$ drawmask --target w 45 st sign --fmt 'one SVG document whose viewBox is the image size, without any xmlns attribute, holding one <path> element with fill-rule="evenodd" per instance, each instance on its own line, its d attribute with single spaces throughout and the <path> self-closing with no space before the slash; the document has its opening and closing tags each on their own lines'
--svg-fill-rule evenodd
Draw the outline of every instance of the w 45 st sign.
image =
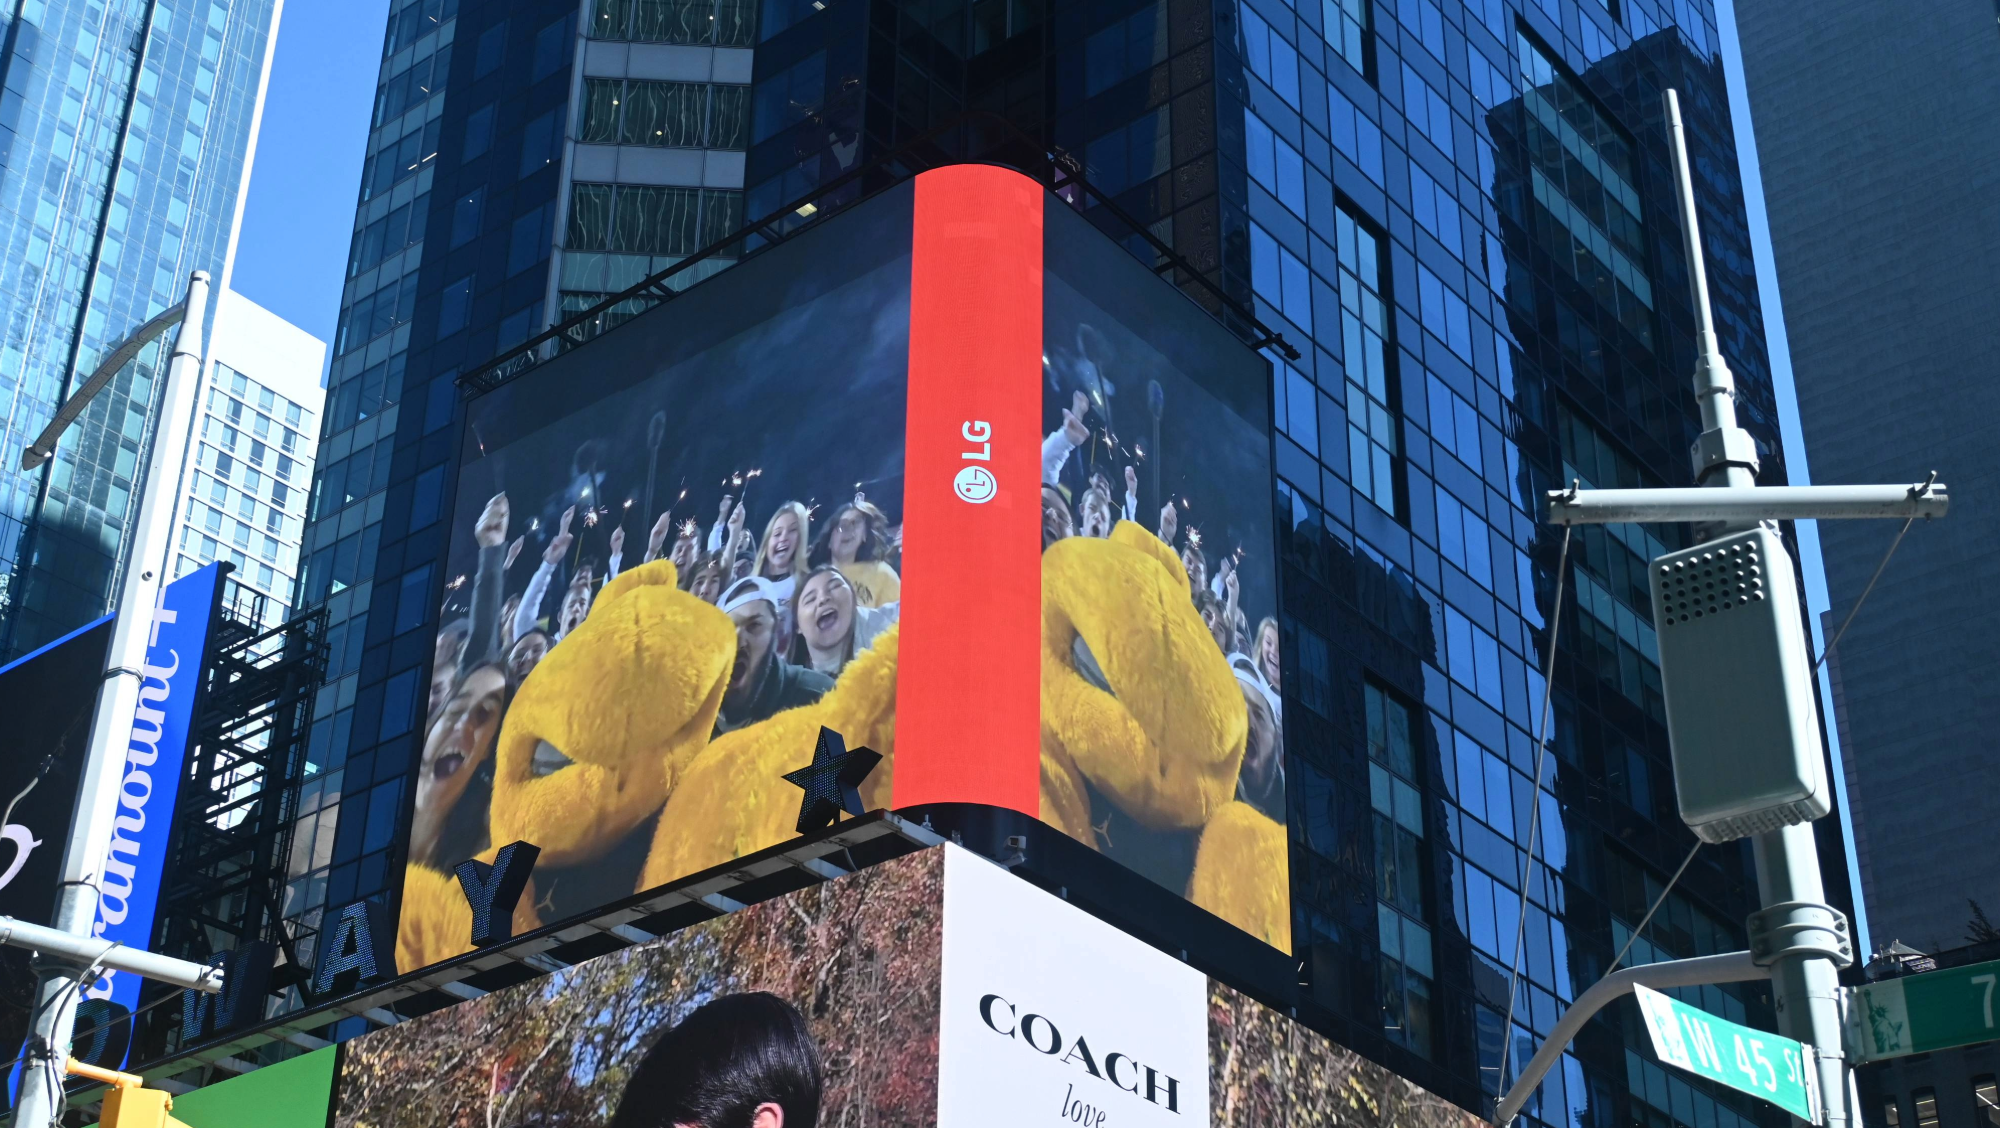
<svg viewBox="0 0 2000 1128">
<path fill-rule="evenodd" d="M 1823 1116 L 1811 1060 L 1812 1049 L 1792 1039 L 1742 1026 L 1682 1003 L 1658 991 L 1639 985 L 1634 991 L 1656 1052 L 1662 1061 L 1783 1108 L 1811 1124 L 1821 1124 Z"/>
<path fill-rule="evenodd" d="M 1854 988 L 1848 992 L 1847 1031 L 1850 1054 L 1857 1062 L 1878 1060 L 2000 1039 L 2000 1025 L 1996 1025 L 1996 987 L 2000 987 L 2000 960 L 1882 981 Z"/>
</svg>

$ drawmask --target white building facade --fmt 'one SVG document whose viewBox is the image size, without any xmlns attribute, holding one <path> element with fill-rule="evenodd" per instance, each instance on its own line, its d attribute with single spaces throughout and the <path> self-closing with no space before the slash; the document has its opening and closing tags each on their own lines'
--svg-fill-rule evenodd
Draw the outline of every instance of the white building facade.
<svg viewBox="0 0 2000 1128">
<path fill-rule="evenodd" d="M 235 581 L 268 597 L 263 606 L 266 626 L 282 621 L 292 609 L 301 534 L 309 496 L 325 393 L 320 381 L 326 354 L 326 343 L 239 294 L 225 289 L 220 292 L 195 434 L 196 445 L 174 531 L 176 577 L 217 559 L 233 564 Z"/>
</svg>

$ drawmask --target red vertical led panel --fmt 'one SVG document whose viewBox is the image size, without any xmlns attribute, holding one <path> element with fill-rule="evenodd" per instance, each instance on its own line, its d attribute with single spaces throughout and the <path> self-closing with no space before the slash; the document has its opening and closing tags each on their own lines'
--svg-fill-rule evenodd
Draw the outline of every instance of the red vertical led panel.
<svg viewBox="0 0 2000 1128">
<path fill-rule="evenodd" d="M 925 172 L 915 182 L 905 489 L 904 593 L 901 615 L 893 802 L 898 807 L 935 802 L 977 802 L 1039 815 L 1040 511 L 1040 388 L 1043 311 L 1043 191 L 1032 180 L 996 166 L 958 165 Z"/>
</svg>

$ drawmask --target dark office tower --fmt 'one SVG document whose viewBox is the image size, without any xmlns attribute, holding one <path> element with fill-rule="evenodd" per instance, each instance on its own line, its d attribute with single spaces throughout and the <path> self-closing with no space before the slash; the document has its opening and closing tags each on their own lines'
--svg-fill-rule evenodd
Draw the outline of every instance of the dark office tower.
<svg viewBox="0 0 2000 1128">
<path fill-rule="evenodd" d="M 389 855 L 411 784 L 412 733 L 424 725 L 437 606 L 455 578 L 440 574 L 460 372 L 536 334 L 572 304 L 624 289 L 739 223 L 753 16 L 748 0 L 598 0 L 582 9 L 567 0 L 416 0 L 394 6 L 389 21 L 329 382 L 322 447 L 302 550 L 301 606 L 325 603 L 330 613 L 328 682 L 318 697 L 286 914 L 311 929 L 325 904 L 392 894 L 402 861 Z M 514 532 L 544 518 L 537 498 L 516 498 Z"/>
<path fill-rule="evenodd" d="M 421 87 L 394 80 L 448 37 L 450 60 L 430 63 L 429 98 L 380 135 L 359 226 L 357 276 L 335 375 L 302 603 L 328 600 L 335 625 L 335 678 L 320 698 L 293 915 L 361 896 L 394 897 L 397 826 L 431 687 L 439 607 L 463 582 L 440 572 L 445 528 L 460 373 L 485 386 L 537 362 L 516 347 L 565 311 L 587 309 L 747 223 L 771 231 L 809 226 L 876 188 L 942 161 L 991 160 L 1022 166 L 1233 328 L 1275 330 L 1296 356 L 1273 343 L 1283 613 L 1268 627 L 1281 646 L 1296 962 L 1277 977 L 1302 1020 L 1471 1108 L 1498 1092 L 1571 999 L 1612 965 L 1740 949 L 1754 896 L 1745 846 L 1705 847 L 1666 891 L 1693 842 L 1675 814 L 1644 563 L 1686 540 L 1683 529 L 1618 527 L 1578 532 L 1559 584 L 1561 538 L 1536 523 L 1542 491 L 1575 479 L 1596 487 L 1687 484 L 1694 327 L 1658 94 L 1674 85 L 1687 107 L 1719 320 L 1768 483 L 1784 479 L 1712 14 L 1705 2 L 1345 0 L 772 0 L 752 7 L 706 0 L 604 0 L 596 6 L 463 2 L 383 71 L 398 99 Z M 1593 1024 L 1530 1112 L 1563 1127 L 1776 1124 L 1777 1113 L 1665 1074 L 1632 1024 Z M 1761 990 L 1704 988 L 1689 997 L 1718 1014 L 1772 1021 Z M 547 497 L 519 497 L 501 541 L 562 519 Z M 593 489 L 607 471 L 582 444 L 569 493 Z M 1560 645 L 1546 726 L 1541 667 L 1553 633 Z M 659 299 L 632 292 L 578 337 Z"/>
<path fill-rule="evenodd" d="M 1993 9 L 1972 0 L 1948 0 L 1888 10 L 1854 0 L 1832 0 L 1803 22 L 1764 0 L 1740 0 L 1742 46 L 1803 428 L 1815 481 L 1831 483 L 1904 481 L 1936 469 L 1961 498 L 1949 520 L 1912 529 L 1839 644 L 1832 666 L 1857 851 L 1871 934 L 1878 947 L 1897 939 L 1931 953 L 1967 942 L 1972 900 L 1991 914 L 2000 903 L 2000 828 L 1976 800 L 2000 784 L 1990 742 L 2000 711 L 1992 686 L 2000 611 L 1988 587 L 2000 573 L 1994 557 L 1993 460 L 1987 427 L 2000 413 L 2000 393 L 1989 378 L 2000 337 L 1992 312 L 2000 292 L 1991 264 L 2000 252 L 2000 204 L 1990 189 L 2000 158 L 2000 143 L 1985 126 L 2000 109 L 1991 69 L 1996 47 Z M 1873 522 L 1820 523 L 1833 630 L 1865 591 L 1896 530 Z"/>
</svg>

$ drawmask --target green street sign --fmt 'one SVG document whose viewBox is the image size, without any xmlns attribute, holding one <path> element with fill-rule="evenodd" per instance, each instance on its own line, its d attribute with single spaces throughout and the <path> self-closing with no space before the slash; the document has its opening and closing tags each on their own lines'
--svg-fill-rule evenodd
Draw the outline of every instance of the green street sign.
<svg viewBox="0 0 2000 1128">
<path fill-rule="evenodd" d="M 1871 983 L 1850 990 L 1847 1024 L 1850 1053 L 1857 1061 L 1873 1061 L 2000 1039 L 2000 1027 L 1996 1027 L 1996 985 L 2000 985 L 2000 960 Z"/>
<path fill-rule="evenodd" d="M 1791 1039 L 1742 1026 L 1687 1005 L 1645 986 L 1636 986 L 1636 996 L 1657 1054 L 1663 1062 L 1776 1105 L 1814 1125 L 1822 1123 L 1822 1114 L 1810 1047 Z"/>
</svg>

